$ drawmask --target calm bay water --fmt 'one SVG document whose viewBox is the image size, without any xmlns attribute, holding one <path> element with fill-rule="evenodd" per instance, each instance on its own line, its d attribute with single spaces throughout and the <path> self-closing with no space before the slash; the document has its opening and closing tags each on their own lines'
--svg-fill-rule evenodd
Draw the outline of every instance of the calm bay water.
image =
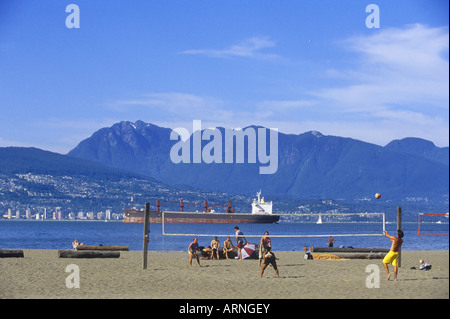
<svg viewBox="0 0 450 319">
<path fill-rule="evenodd" d="M 143 242 L 143 224 L 128 224 L 120 222 L 82 221 L 24 221 L 2 220 L 0 224 L 0 248 L 23 249 L 72 249 L 71 244 L 75 237 L 81 242 L 91 245 L 124 245 L 129 246 L 130 250 L 142 250 Z M 368 223 L 326 223 L 319 225 L 312 223 L 280 223 L 278 224 L 245 224 L 239 225 L 244 234 L 249 242 L 258 243 L 264 231 L 269 231 L 270 236 L 287 234 L 318 235 L 336 235 L 335 247 L 344 246 L 371 248 L 390 248 L 390 242 L 385 236 L 372 236 L 342 237 L 338 234 L 381 234 L 380 225 Z M 402 227 L 405 233 L 403 250 L 449 250 L 449 235 L 417 235 L 418 223 L 404 223 Z M 150 235 L 149 250 L 186 250 L 193 236 L 162 236 L 162 229 L 161 224 L 152 224 L 150 228 Z M 219 239 L 222 243 L 229 234 L 234 241 L 234 225 L 228 224 L 194 225 L 190 224 L 166 224 L 165 233 L 182 233 L 193 234 L 197 232 L 220 235 Z M 328 237 L 314 237 L 286 238 L 272 237 L 272 245 L 274 250 L 283 251 L 301 251 L 305 245 L 309 246 L 325 247 Z M 199 240 L 200 246 L 208 246 L 213 237 L 200 235 Z M 386 230 L 393 236 L 396 232 L 396 223 L 386 224 Z M 448 232 L 449 227 L 447 223 L 439 226 L 443 231 Z"/>
</svg>

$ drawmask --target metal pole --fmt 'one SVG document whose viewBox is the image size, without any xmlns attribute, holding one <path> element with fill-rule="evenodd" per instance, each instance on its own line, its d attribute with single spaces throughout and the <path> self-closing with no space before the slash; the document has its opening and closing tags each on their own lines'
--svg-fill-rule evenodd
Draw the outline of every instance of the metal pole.
<svg viewBox="0 0 450 319">
<path fill-rule="evenodd" d="M 144 229 L 143 248 L 143 269 L 147 269 L 147 259 L 148 247 L 149 239 L 150 209 L 150 204 L 146 202 L 145 207 L 144 225 Z"/>
<path fill-rule="evenodd" d="M 162 233 L 162 248 L 164 251 L 165 247 L 164 245 L 165 231 L 165 220 L 164 211 L 161 211 L 161 217 Z"/>
<path fill-rule="evenodd" d="M 400 230 L 402 226 L 402 208 L 403 207 L 399 206 L 397 208 L 397 230 Z M 399 256 L 398 257 L 398 266 L 400 269 L 401 265 L 401 246 L 398 251 Z"/>
</svg>

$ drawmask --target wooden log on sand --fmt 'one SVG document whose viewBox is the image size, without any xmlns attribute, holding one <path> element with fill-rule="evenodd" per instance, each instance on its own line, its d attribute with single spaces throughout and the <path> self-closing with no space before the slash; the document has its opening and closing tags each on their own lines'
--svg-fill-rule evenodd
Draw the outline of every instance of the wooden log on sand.
<svg viewBox="0 0 450 319">
<path fill-rule="evenodd" d="M 386 253 L 340 253 L 336 254 L 333 254 L 340 258 L 345 259 L 382 259 L 385 257 Z"/>
<path fill-rule="evenodd" d="M 58 257 L 61 258 L 119 258 L 120 256 L 120 252 L 114 251 L 106 251 L 86 250 L 58 250 Z"/>
<path fill-rule="evenodd" d="M 112 251 L 129 251 L 129 247 L 128 246 L 106 245 L 79 245 L 78 247 L 77 245 L 77 250 L 93 250 Z"/>
<path fill-rule="evenodd" d="M 388 253 L 390 249 L 382 248 L 349 248 L 329 247 L 313 247 L 315 248 L 311 248 L 311 252 L 330 253 L 371 253 L 369 252 L 376 253 Z"/>
<path fill-rule="evenodd" d="M 0 249 L 0 258 L 11 258 L 16 257 L 23 258 L 24 256 L 23 250 L 11 249 Z"/>
</svg>

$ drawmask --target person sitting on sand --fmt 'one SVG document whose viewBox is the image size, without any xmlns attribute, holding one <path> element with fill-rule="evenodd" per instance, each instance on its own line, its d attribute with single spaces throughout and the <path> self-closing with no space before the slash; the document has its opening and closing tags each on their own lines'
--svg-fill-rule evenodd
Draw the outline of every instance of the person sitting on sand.
<svg viewBox="0 0 450 319">
<path fill-rule="evenodd" d="M 217 236 L 215 236 L 213 240 L 212 240 L 210 245 L 212 250 L 211 257 L 211 259 L 214 259 L 214 253 L 215 253 L 218 260 L 220 259 L 219 257 L 219 253 L 220 243 L 217 238 Z"/>
<path fill-rule="evenodd" d="M 384 267 L 387 274 L 388 275 L 387 280 L 390 280 L 391 275 L 388 268 L 388 264 L 390 263 L 393 265 L 394 269 L 394 281 L 397 281 L 398 266 L 398 262 L 399 250 L 403 242 L 402 238 L 403 238 L 404 234 L 402 230 L 398 230 L 397 233 L 397 237 L 396 237 L 389 235 L 387 231 L 383 231 L 388 238 L 392 241 L 392 244 L 389 252 L 384 258 L 382 262 Z"/>
<path fill-rule="evenodd" d="M 76 237 L 72 243 L 73 249 L 77 249 L 78 246 L 82 246 L 83 244 L 84 243 L 79 243 L 77 238 Z"/>
<path fill-rule="evenodd" d="M 272 265 L 278 278 L 279 278 L 279 272 L 277 267 L 275 254 L 272 252 L 270 247 L 268 247 L 266 252 L 263 254 L 264 260 L 264 262 L 261 268 L 260 278 L 262 278 L 264 271 L 270 263 Z"/>
<path fill-rule="evenodd" d="M 230 236 L 227 236 L 227 238 L 224 242 L 223 252 L 226 258 L 227 260 L 228 258 L 228 253 L 233 251 L 234 246 L 231 241 Z"/>
<path fill-rule="evenodd" d="M 313 257 L 310 251 L 308 249 L 306 244 L 303 249 L 304 255 L 304 259 L 308 260 L 309 259 L 313 259 Z"/>
<path fill-rule="evenodd" d="M 198 242 L 196 237 L 194 237 L 193 240 L 193 242 L 191 242 L 188 248 L 189 256 L 189 264 L 192 268 L 192 260 L 194 256 L 196 257 L 198 264 L 201 267 L 198 255 Z"/>
</svg>

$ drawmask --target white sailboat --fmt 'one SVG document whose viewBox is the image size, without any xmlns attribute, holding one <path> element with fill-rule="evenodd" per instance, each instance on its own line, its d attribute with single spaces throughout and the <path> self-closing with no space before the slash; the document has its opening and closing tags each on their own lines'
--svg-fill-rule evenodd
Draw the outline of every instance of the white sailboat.
<svg viewBox="0 0 450 319">
<path fill-rule="evenodd" d="M 320 214 L 319 213 L 319 218 L 317 222 L 315 223 L 318 224 L 322 224 L 323 222 Z"/>
</svg>

